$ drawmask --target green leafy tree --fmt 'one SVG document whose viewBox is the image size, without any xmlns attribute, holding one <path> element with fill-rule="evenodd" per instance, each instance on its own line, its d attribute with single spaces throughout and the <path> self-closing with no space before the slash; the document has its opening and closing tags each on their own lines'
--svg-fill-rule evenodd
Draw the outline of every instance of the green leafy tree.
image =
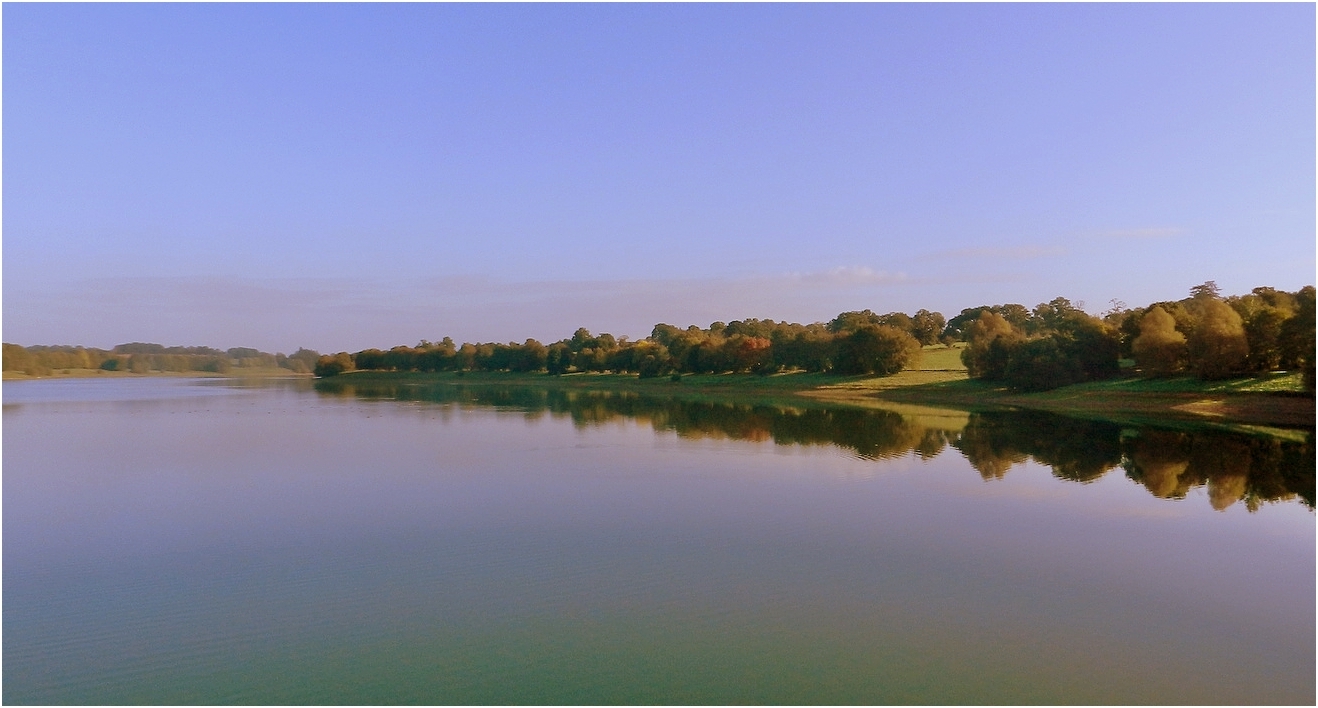
<svg viewBox="0 0 1318 708">
<path fill-rule="evenodd" d="M 528 338 L 518 349 L 510 367 L 512 371 L 531 372 L 546 369 L 548 360 L 548 349 L 537 340 Z"/>
<path fill-rule="evenodd" d="M 1249 371 L 1260 372 L 1271 371 L 1278 368 L 1282 357 L 1281 344 L 1282 328 L 1285 322 L 1293 316 L 1293 312 L 1277 307 L 1265 304 L 1251 312 L 1244 325 L 1248 348 L 1246 367 Z"/>
<path fill-rule="evenodd" d="M 946 325 L 946 321 L 941 313 L 920 309 L 911 319 L 911 334 L 923 345 L 932 345 L 937 343 L 942 332 Z"/>
<path fill-rule="evenodd" d="M 1026 327 L 1026 331 L 1032 333 L 1062 330 L 1068 321 L 1085 316 L 1082 310 L 1066 298 L 1058 297 L 1047 303 L 1042 303 L 1036 306 Z"/>
<path fill-rule="evenodd" d="M 918 354 L 920 346 L 918 341 L 906 332 L 891 326 L 867 324 L 858 327 L 839 339 L 835 371 L 844 374 L 867 374 L 890 375 L 901 371 Z"/>
<path fill-rule="evenodd" d="M 1003 316 L 990 310 L 985 309 L 980 312 L 979 316 L 966 327 L 965 335 L 969 345 L 961 351 L 961 359 L 966 366 L 971 377 L 989 380 L 1000 380 L 1005 377 L 1009 356 L 1012 348 L 1024 339 L 1023 333 Z"/>
<path fill-rule="evenodd" d="M 1279 336 L 1279 347 L 1281 363 L 1289 368 L 1297 368 L 1302 371 L 1306 388 L 1310 391 L 1315 391 L 1315 287 L 1307 286 L 1295 294 L 1296 309 L 1294 315 L 1283 324 Z"/>
<path fill-rule="evenodd" d="M 644 341 L 637 344 L 635 354 L 636 358 L 635 365 L 639 378 L 656 378 L 667 374 L 671 369 L 669 352 L 663 344 L 656 342 L 648 342 Z"/>
<path fill-rule="evenodd" d="M 546 360 L 545 367 L 548 373 L 555 375 L 560 375 L 569 371 L 571 367 L 571 357 L 572 353 L 569 345 L 565 342 L 557 342 L 549 346 L 546 351 Z"/>
<path fill-rule="evenodd" d="M 384 351 L 374 348 L 370 348 L 358 352 L 352 355 L 355 369 L 366 370 L 382 370 L 386 368 Z"/>
<path fill-rule="evenodd" d="M 1200 285 L 1190 288 L 1190 298 L 1197 300 L 1216 300 L 1220 299 L 1220 289 L 1215 281 L 1209 280 Z"/>
<path fill-rule="evenodd" d="M 882 324 L 881 318 L 870 310 L 842 312 L 827 324 L 828 331 L 835 333 L 851 332 L 865 325 L 877 325 Z"/>
</svg>

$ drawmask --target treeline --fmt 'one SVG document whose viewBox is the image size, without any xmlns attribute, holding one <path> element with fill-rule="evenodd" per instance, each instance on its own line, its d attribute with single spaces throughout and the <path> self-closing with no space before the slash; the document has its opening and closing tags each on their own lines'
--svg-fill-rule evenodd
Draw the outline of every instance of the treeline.
<svg viewBox="0 0 1318 708">
<path fill-rule="evenodd" d="M 1188 373 L 1207 381 L 1279 370 L 1302 370 L 1306 388 L 1314 390 L 1315 290 L 1311 285 L 1292 293 L 1261 286 L 1243 296 L 1222 297 L 1214 281 L 1192 288 L 1189 297 L 1178 301 L 1158 302 L 1135 310 L 1116 304 L 1103 318 L 1091 317 L 1062 297 L 1028 311 L 1022 305 L 1010 304 L 967 309 L 950 321 L 945 336 L 959 336 L 969 343 L 961 356 L 972 377 L 1002 382 L 1021 390 L 1040 390 L 1116 376 L 1121 358 L 1132 359 L 1137 373 L 1152 378 Z"/>
<path fill-rule="evenodd" d="M 36 346 L 28 347 L 7 343 L 3 344 L 3 371 L 20 371 L 33 376 L 48 376 L 57 371 L 85 369 L 139 373 L 160 372 L 195 372 L 228 373 L 235 369 L 280 367 L 295 373 L 311 373 L 321 355 L 314 350 L 300 349 L 290 356 L 281 353 L 271 354 L 251 348 L 239 347 L 222 350 L 206 347 L 166 347 L 160 344 L 135 342 L 117 345 L 111 350 L 78 346 Z"/>
<path fill-rule="evenodd" d="M 313 372 L 322 378 L 356 370 L 413 371 L 614 372 L 636 374 L 643 378 L 694 373 L 772 373 L 788 370 L 845 374 L 894 374 L 911 364 L 922 345 L 967 343 L 961 357 L 973 378 L 1000 382 L 1019 390 L 1041 390 L 1118 376 L 1122 359 L 1132 360 L 1137 374 L 1154 377 L 1190 373 L 1208 380 L 1278 370 L 1302 370 L 1307 388 L 1314 388 L 1314 287 L 1308 286 L 1292 293 L 1261 286 L 1247 295 L 1222 298 L 1212 280 L 1192 289 L 1188 298 L 1130 310 L 1118 302 L 1102 318 L 1085 313 L 1080 305 L 1061 297 L 1029 309 L 1019 303 L 968 308 L 948 321 L 938 312 L 876 314 L 869 310 L 842 313 L 828 323 L 802 324 L 753 319 L 684 328 L 658 323 L 648 337 L 635 341 L 579 329 L 569 338 L 546 345 L 531 338 L 522 343 L 455 344 L 450 338 L 384 350 L 372 349 L 321 356 Z"/>
<path fill-rule="evenodd" d="M 532 339 L 517 343 L 454 344 L 448 337 L 437 343 L 423 341 L 415 347 L 399 346 L 386 351 L 372 349 L 321 357 L 314 373 L 324 377 L 354 370 L 427 371 L 461 371 L 466 370 L 564 373 L 575 372 L 635 373 L 643 378 L 689 373 L 769 373 L 792 369 L 850 374 L 893 374 L 910 364 L 922 345 L 938 343 L 946 322 L 941 314 L 922 310 L 912 317 L 900 312 L 880 315 L 867 311 L 843 313 L 829 323 L 801 324 L 754 319 L 726 323 L 716 322 L 704 329 L 693 325 L 685 329 L 662 323 L 655 326 L 649 337 L 634 342 L 605 333 L 597 336 L 582 327 L 569 338 L 546 345 Z"/>
</svg>

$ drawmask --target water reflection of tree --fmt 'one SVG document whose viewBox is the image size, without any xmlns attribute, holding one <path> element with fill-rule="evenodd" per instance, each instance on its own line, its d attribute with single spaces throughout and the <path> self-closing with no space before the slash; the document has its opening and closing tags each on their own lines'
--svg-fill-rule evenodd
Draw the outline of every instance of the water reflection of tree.
<svg viewBox="0 0 1318 708">
<path fill-rule="evenodd" d="M 1215 509 L 1224 510 L 1242 499 L 1250 511 L 1257 510 L 1262 503 L 1299 497 L 1310 508 L 1314 508 L 1314 451 L 1310 440 L 1303 443 L 1211 432 L 1191 434 L 1144 429 L 1126 442 L 1127 456 L 1124 466 L 1128 477 L 1142 484 L 1154 495 L 1165 498 L 1184 498 L 1192 487 L 1206 486 L 1210 503 Z"/>
<path fill-rule="evenodd" d="M 655 398 L 626 393 L 490 386 L 430 386 L 341 383 L 331 380 L 317 384 L 317 390 L 327 395 L 370 400 L 418 401 L 523 411 L 530 418 L 548 415 L 568 419 L 581 429 L 630 420 L 689 439 L 726 439 L 774 442 L 781 445 L 828 445 L 842 447 L 865 459 L 885 459 L 912 454 L 929 461 L 951 446 L 960 452 L 985 481 L 1001 479 L 1011 467 L 1031 460 L 1050 467 L 1059 480 L 1089 483 L 1120 466 L 1128 477 L 1161 499 L 1184 499 L 1194 487 L 1205 487 L 1212 508 L 1223 510 L 1242 500 L 1251 512 L 1263 503 L 1297 498 L 1313 509 L 1315 460 L 1311 434 L 1302 442 L 1211 431 L 1182 432 L 1145 428 L 1134 430 L 1109 423 L 1079 420 L 1037 412 L 974 413 L 959 432 L 924 425 L 917 419 L 889 411 L 846 409 L 793 409 Z"/>
<path fill-rule="evenodd" d="M 1190 436 L 1184 433 L 1150 430 L 1128 441 L 1128 455 L 1123 465 L 1129 478 L 1144 485 L 1150 493 L 1159 498 L 1184 498 L 1191 486 L 1191 478 L 1186 473 L 1189 463 Z"/>
<path fill-rule="evenodd" d="M 962 452 L 984 479 L 1001 479 L 1010 467 L 1031 458 L 1038 462 L 1052 467 L 1054 475 L 1061 479 L 1085 483 L 1093 481 L 1121 463 L 1121 453 L 1119 441 L 1120 429 L 1110 424 L 1082 421 L 1043 413 L 1023 412 L 972 414 L 969 422 L 953 445 Z"/>
</svg>

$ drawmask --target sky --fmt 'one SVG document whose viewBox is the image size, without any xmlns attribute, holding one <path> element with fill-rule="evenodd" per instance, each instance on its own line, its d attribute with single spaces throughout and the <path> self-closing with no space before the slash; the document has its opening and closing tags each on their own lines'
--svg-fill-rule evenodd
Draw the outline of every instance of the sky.
<svg viewBox="0 0 1318 708">
<path fill-rule="evenodd" d="M 852 310 L 955 313 L 972 306 L 1014 302 L 1030 307 L 1062 295 L 1099 315 L 1116 299 L 1132 306 L 1185 297 L 1192 286 L 1214 279 L 1226 295 L 1265 285 L 1291 291 L 1315 282 L 1315 6 L 1311 4 L 457 4 L 9 4 L 2 6 L 3 332 L 5 342 L 109 347 L 125 342 L 332 352 L 431 341 L 558 341 L 579 328 L 639 338 L 661 321 L 683 327 L 753 317 L 809 323 Z"/>
</svg>

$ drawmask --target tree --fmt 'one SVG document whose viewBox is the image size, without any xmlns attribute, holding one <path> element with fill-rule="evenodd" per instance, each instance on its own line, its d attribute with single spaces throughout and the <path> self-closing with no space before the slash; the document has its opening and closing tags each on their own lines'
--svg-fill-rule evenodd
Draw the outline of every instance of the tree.
<svg viewBox="0 0 1318 708">
<path fill-rule="evenodd" d="M 379 349 L 371 348 L 357 352 L 357 353 L 351 356 L 355 369 L 368 370 L 380 370 L 386 368 L 385 359 L 385 353 Z"/>
<path fill-rule="evenodd" d="M 966 364 L 970 377 L 991 380 L 1000 380 L 1005 376 L 1010 348 L 1024 339 L 1020 330 L 1001 315 L 986 309 L 972 322 L 966 328 L 965 336 L 969 344 L 961 353 L 961 360 Z"/>
<path fill-rule="evenodd" d="M 557 342 L 549 346 L 546 351 L 545 367 L 548 372 L 553 375 L 560 375 L 567 372 L 571 365 L 571 351 L 567 342 Z"/>
<path fill-rule="evenodd" d="M 1194 333 L 1187 339 L 1187 350 L 1189 365 L 1201 379 L 1217 379 L 1229 377 L 1242 371 L 1249 353 L 1249 349 L 1242 320 L 1235 310 L 1221 300 L 1202 297 L 1199 303 L 1199 321 Z"/>
<path fill-rule="evenodd" d="M 35 357 L 22 346 L 8 343 L 3 343 L 3 356 L 2 360 L 3 370 L 8 371 L 22 371 L 35 364 Z"/>
<path fill-rule="evenodd" d="M 636 345 L 635 351 L 636 360 L 635 364 L 639 379 L 654 378 L 664 375 L 669 369 L 669 352 L 662 343 L 642 341 Z"/>
<path fill-rule="evenodd" d="M 1066 320 L 1054 336 L 1067 356 L 1078 363 L 1084 381 L 1107 379 L 1118 375 L 1120 370 L 1120 335 L 1117 330 L 1096 317 L 1079 312 Z"/>
<path fill-rule="evenodd" d="M 1298 368 L 1302 371 L 1305 385 L 1309 391 L 1315 391 L 1315 287 L 1307 286 L 1295 294 L 1296 304 L 1295 314 L 1282 325 L 1279 335 L 1279 349 L 1282 366 Z"/>
<path fill-rule="evenodd" d="M 969 341 L 968 334 L 968 329 L 971 323 L 975 322 L 983 312 L 988 311 L 1000 316 L 1012 325 L 1022 330 L 1026 329 L 1031 316 L 1031 312 L 1022 305 L 1011 303 L 1002 305 L 986 306 L 965 309 L 959 314 L 947 322 L 942 338 L 946 341 Z"/>
<path fill-rule="evenodd" d="M 1283 324 L 1292 317 L 1293 313 L 1278 307 L 1265 304 L 1255 310 L 1245 321 L 1245 332 L 1248 345 L 1246 368 L 1251 371 L 1258 372 L 1272 371 L 1280 366 L 1281 356 L 1281 337 Z"/>
<path fill-rule="evenodd" d="M 1220 299 L 1220 289 L 1214 280 L 1209 280 L 1200 285 L 1190 288 L 1190 298 L 1197 300 L 1215 300 Z"/>
<path fill-rule="evenodd" d="M 576 330 L 569 341 L 570 351 L 578 352 L 585 348 L 592 348 L 596 346 L 596 340 L 587 329 L 583 327 Z"/>
<path fill-rule="evenodd" d="M 295 353 L 286 359 L 284 366 L 297 373 L 312 373 L 321 355 L 316 351 L 304 348 L 299 348 Z"/>
<path fill-rule="evenodd" d="M 883 324 L 881 318 L 870 310 L 866 309 L 862 311 L 853 311 L 841 313 L 828 323 L 827 328 L 829 332 L 837 333 L 850 332 L 862 326 Z"/>
<path fill-rule="evenodd" d="M 911 319 L 911 334 L 923 345 L 929 345 L 936 344 L 942 331 L 946 325 L 945 319 L 941 313 L 920 309 Z"/>
<path fill-rule="evenodd" d="M 892 312 L 881 316 L 877 319 L 879 324 L 892 327 L 909 333 L 913 333 L 913 322 L 911 318 L 904 313 L 898 312 Z"/>
<path fill-rule="evenodd" d="M 387 370 L 402 371 L 409 371 L 417 368 L 418 360 L 418 352 L 411 347 L 399 345 L 392 348 L 382 356 L 383 368 Z"/>
<path fill-rule="evenodd" d="M 1154 306 L 1139 320 L 1140 334 L 1132 341 L 1132 352 L 1138 366 L 1147 373 L 1154 376 L 1168 376 L 1173 374 L 1184 365 L 1186 350 L 1186 337 L 1176 330 L 1176 324 L 1174 318 L 1160 307 Z"/>
<path fill-rule="evenodd" d="M 1067 298 L 1058 297 L 1049 302 L 1036 305 L 1026 329 L 1031 333 L 1062 329 L 1066 321 L 1081 316 L 1087 316 L 1080 308 L 1072 304 Z"/>
<path fill-rule="evenodd" d="M 659 323 L 654 326 L 650 335 L 650 339 L 664 346 L 668 346 L 681 335 L 682 331 L 675 326 L 663 323 Z"/>
<path fill-rule="evenodd" d="M 344 351 L 334 355 L 325 355 L 320 357 L 314 370 L 314 374 L 319 377 L 328 377 L 355 370 L 355 366 L 352 355 Z"/>
<path fill-rule="evenodd" d="M 512 371 L 531 372 L 546 369 L 548 360 L 548 350 L 543 344 L 534 339 L 527 339 L 518 349 L 510 367 Z"/>
<path fill-rule="evenodd" d="M 858 327 L 840 340 L 835 368 L 838 373 L 891 375 L 901 371 L 919 351 L 920 346 L 917 340 L 908 333 L 891 326 L 870 324 Z"/>
</svg>

